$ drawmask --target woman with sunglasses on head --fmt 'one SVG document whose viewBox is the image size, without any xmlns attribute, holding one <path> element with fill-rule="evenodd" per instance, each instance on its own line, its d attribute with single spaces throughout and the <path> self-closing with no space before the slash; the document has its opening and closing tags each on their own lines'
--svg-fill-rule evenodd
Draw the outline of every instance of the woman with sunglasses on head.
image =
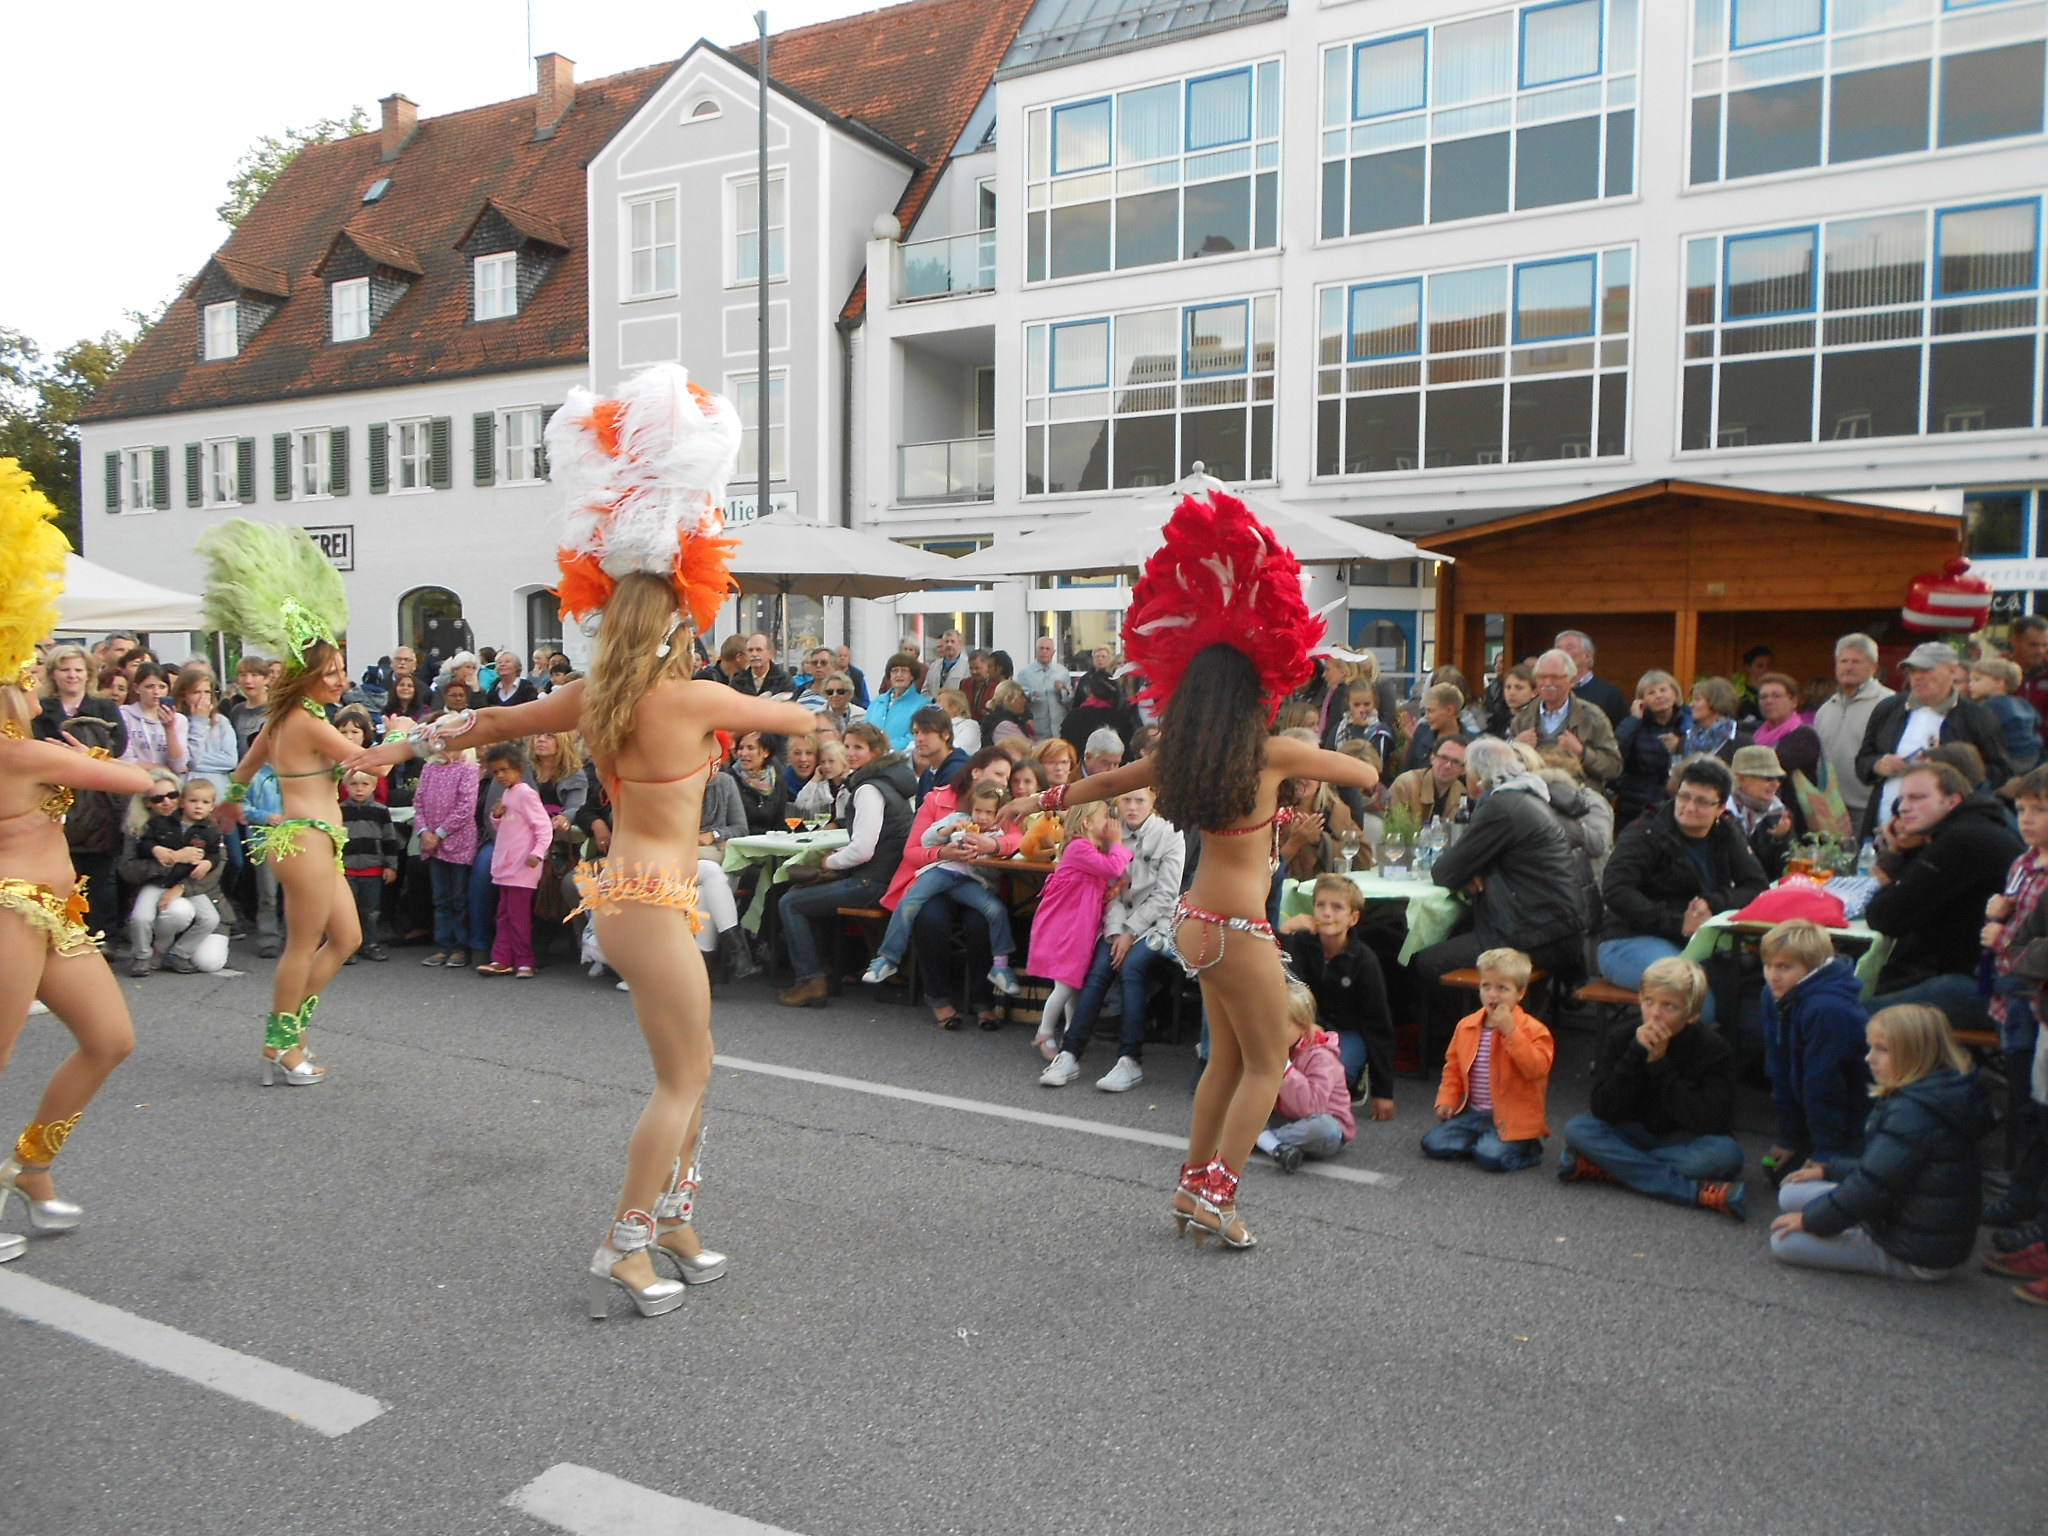
<svg viewBox="0 0 2048 1536">
<path fill-rule="evenodd" d="M 608 1234 L 589 1262 L 586 1286 L 591 1316 L 604 1317 L 613 1286 L 623 1289 L 643 1317 L 674 1311 L 686 1286 L 724 1275 L 726 1256 L 703 1249 L 692 1226 L 711 1047 L 709 978 L 695 937 L 704 923 L 697 880 L 704 790 L 722 755 L 717 733 L 804 733 L 815 719 L 808 709 L 691 676 L 693 628 L 708 627 L 730 585 L 718 501 L 735 462 L 742 425 L 730 403 L 691 384 L 681 367 L 663 364 L 640 373 L 610 401 L 573 388 L 548 431 L 549 462 L 569 495 L 558 594 L 565 617 L 600 617 L 589 674 L 533 703 L 436 721 L 410 738 L 359 755 L 349 766 L 380 766 L 417 751 L 459 750 L 546 731 L 579 730 L 610 796 L 610 842 L 604 862 L 579 866 L 576 881 L 607 963 L 626 981 L 654 1068 L 655 1087 L 628 1144 L 623 1187 Z M 680 1280 L 660 1279 L 651 1260 L 657 1248 L 680 1272 Z"/>
<path fill-rule="evenodd" d="M 83 883 L 75 876 L 63 826 L 75 790 L 135 795 L 149 789 L 149 771 L 140 765 L 110 759 L 105 749 L 86 750 L 62 732 L 56 740 L 31 740 L 31 726 L 40 711 L 31 680 L 36 642 L 56 626 L 67 543 L 54 526 L 56 510 L 12 459 L 0 459 L 0 547 L 10 552 L 10 584 L 0 591 L 0 1067 L 4 1065 L 24 1025 L 32 1000 L 40 999 L 73 1035 L 77 1046 L 58 1066 L 0 1172 L 0 1216 L 20 1197 L 33 1233 L 69 1231 L 83 1219 L 80 1206 L 56 1196 L 50 1165 L 102 1084 L 133 1047 L 133 1030 L 123 994 L 86 923 Z M 18 1258 L 27 1244 L 18 1234 L 0 1233 L 0 1261 Z"/>
</svg>

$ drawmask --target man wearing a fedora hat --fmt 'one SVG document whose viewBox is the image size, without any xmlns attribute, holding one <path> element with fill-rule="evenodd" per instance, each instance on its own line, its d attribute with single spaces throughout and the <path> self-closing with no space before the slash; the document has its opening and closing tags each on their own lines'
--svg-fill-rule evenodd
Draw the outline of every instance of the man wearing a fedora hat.
<svg viewBox="0 0 2048 1536">
<path fill-rule="evenodd" d="M 1856 759 L 1857 776 L 1873 789 L 1859 834 L 1868 839 L 1889 819 L 1898 796 L 1898 781 L 1917 755 L 1938 744 L 1966 743 L 1975 747 L 1983 758 L 1988 783 L 1998 787 L 2012 776 L 2001 725 L 1984 705 L 1963 695 L 1958 684 L 1960 666 L 1956 651 L 1937 640 L 1919 644 L 1902 662 L 1908 689 L 1881 701 L 1871 713 Z"/>
<path fill-rule="evenodd" d="M 1773 747 L 1752 745 L 1737 748 L 1730 765 L 1736 783 L 1726 807 L 1768 877 L 1773 882 L 1782 875 L 1795 825 L 1793 814 L 1779 797 L 1779 789 L 1787 776 Z"/>
</svg>

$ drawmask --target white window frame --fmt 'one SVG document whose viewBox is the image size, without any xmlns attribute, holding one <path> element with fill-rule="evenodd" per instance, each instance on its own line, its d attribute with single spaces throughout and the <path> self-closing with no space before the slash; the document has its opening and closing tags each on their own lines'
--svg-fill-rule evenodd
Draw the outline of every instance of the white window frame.
<svg viewBox="0 0 2048 1536">
<path fill-rule="evenodd" d="M 210 508 L 240 505 L 240 488 L 238 478 L 239 456 L 239 439 L 232 437 L 206 440 L 202 445 L 202 505 Z"/>
<path fill-rule="evenodd" d="M 205 305 L 202 312 L 203 359 L 207 361 L 232 359 L 239 354 L 238 304 L 234 299 Z"/>
<path fill-rule="evenodd" d="M 432 417 L 422 417 L 393 421 L 390 426 L 390 493 L 402 495 L 422 494 L 432 491 Z M 408 473 L 413 477 L 408 484 Z"/>
<path fill-rule="evenodd" d="M 473 320 L 480 321 L 515 317 L 518 312 L 518 260 L 516 251 L 476 257 L 473 263 Z"/>
<path fill-rule="evenodd" d="M 729 236 L 725 243 L 726 287 L 745 288 L 756 285 L 758 276 L 743 270 L 742 240 L 758 239 L 758 232 L 742 227 L 758 216 L 758 175 L 751 173 L 727 178 L 726 205 Z M 786 168 L 769 167 L 770 213 L 768 251 L 772 261 L 768 276 L 770 284 L 788 282 L 788 258 L 789 182 Z M 775 222 L 777 189 L 780 188 L 780 222 Z"/>
<path fill-rule="evenodd" d="M 758 483 L 756 470 L 758 450 L 756 444 L 755 407 L 744 395 L 753 389 L 759 376 L 757 371 L 726 374 L 726 392 L 741 414 L 743 428 L 740 460 L 735 469 L 732 485 L 744 488 Z M 788 453 L 789 439 L 788 421 L 789 377 L 787 368 L 771 368 L 769 372 L 770 483 L 783 483 L 789 479 Z"/>
<path fill-rule="evenodd" d="M 290 465 L 294 501 L 313 501 L 331 499 L 331 428 L 319 427 L 294 430 L 290 437 Z"/>
<path fill-rule="evenodd" d="M 499 447 L 496 482 L 499 486 L 518 486 L 544 483 L 545 477 L 541 472 L 543 443 L 541 433 L 546 408 L 537 405 L 508 408 L 498 411 L 497 440 Z M 524 443 L 514 443 L 514 423 L 521 424 Z"/>
<path fill-rule="evenodd" d="M 674 187 L 624 198 L 624 227 L 621 243 L 624 266 L 621 276 L 622 296 L 629 301 L 676 296 L 680 290 L 679 194 Z M 651 207 L 652 225 L 646 243 L 641 243 L 635 224 L 641 207 Z M 638 259 L 644 251 L 648 255 L 649 283 L 643 287 L 637 284 Z M 660 255 L 665 250 L 670 253 L 671 279 L 665 286 L 660 282 Z M 668 241 L 661 240 L 659 205 L 667 204 L 670 228 Z"/>
<path fill-rule="evenodd" d="M 120 490 L 121 511 L 127 512 L 156 511 L 154 503 L 154 447 L 145 446 L 124 449 L 121 458 L 122 474 Z"/>
<path fill-rule="evenodd" d="M 366 338 L 371 332 L 371 298 L 369 277 L 332 282 L 329 288 L 330 310 L 330 339 L 334 342 L 344 342 Z"/>
</svg>

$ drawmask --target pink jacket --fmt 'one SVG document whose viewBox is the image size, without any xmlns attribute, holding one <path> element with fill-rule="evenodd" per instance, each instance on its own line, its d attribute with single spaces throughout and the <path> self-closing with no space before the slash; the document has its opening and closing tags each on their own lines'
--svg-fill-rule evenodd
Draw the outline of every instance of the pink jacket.
<svg viewBox="0 0 2048 1536">
<path fill-rule="evenodd" d="M 1356 1125 L 1336 1034 L 1317 1030 L 1296 1042 L 1279 1088 L 1275 1109 L 1277 1114 L 1289 1121 L 1296 1121 L 1327 1113 L 1340 1123 L 1346 1143 L 1356 1135 Z"/>
<path fill-rule="evenodd" d="M 491 862 L 493 884 L 514 887 L 536 888 L 546 867 L 545 857 L 553 834 L 551 822 L 535 789 L 522 782 L 507 789 L 502 797 L 503 815 L 498 821 Z M 538 854 L 542 862 L 529 867 L 527 859 Z"/>
<path fill-rule="evenodd" d="M 1076 837 L 1066 844 L 1055 870 L 1047 877 L 1032 924 L 1027 972 L 1080 988 L 1095 955 L 1107 900 L 1107 888 L 1123 875 L 1134 855 L 1130 846 L 1118 843 L 1105 850 L 1087 837 Z"/>
<path fill-rule="evenodd" d="M 481 771 L 475 763 L 459 762 L 429 763 L 422 768 L 414 799 L 414 825 L 423 832 L 446 832 L 438 849 L 425 857 L 463 866 L 474 863 L 478 842 L 476 821 Z"/>
</svg>

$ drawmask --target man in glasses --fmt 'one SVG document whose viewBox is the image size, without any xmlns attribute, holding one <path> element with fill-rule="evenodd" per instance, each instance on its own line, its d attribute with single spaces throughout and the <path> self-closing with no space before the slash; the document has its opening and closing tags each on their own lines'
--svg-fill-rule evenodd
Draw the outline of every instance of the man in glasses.
<svg viewBox="0 0 2048 1536">
<path fill-rule="evenodd" d="M 1426 765 L 1398 775 L 1390 789 L 1390 806 L 1406 809 L 1419 826 L 1433 820 L 1452 821 L 1466 800 L 1464 784 L 1467 743 L 1463 735 L 1453 735 L 1437 742 Z"/>
<path fill-rule="evenodd" d="M 805 656 L 805 670 L 792 679 L 801 699 L 806 695 L 816 695 L 821 692 L 823 682 L 832 670 L 832 652 L 822 645 L 812 648 Z"/>
</svg>

